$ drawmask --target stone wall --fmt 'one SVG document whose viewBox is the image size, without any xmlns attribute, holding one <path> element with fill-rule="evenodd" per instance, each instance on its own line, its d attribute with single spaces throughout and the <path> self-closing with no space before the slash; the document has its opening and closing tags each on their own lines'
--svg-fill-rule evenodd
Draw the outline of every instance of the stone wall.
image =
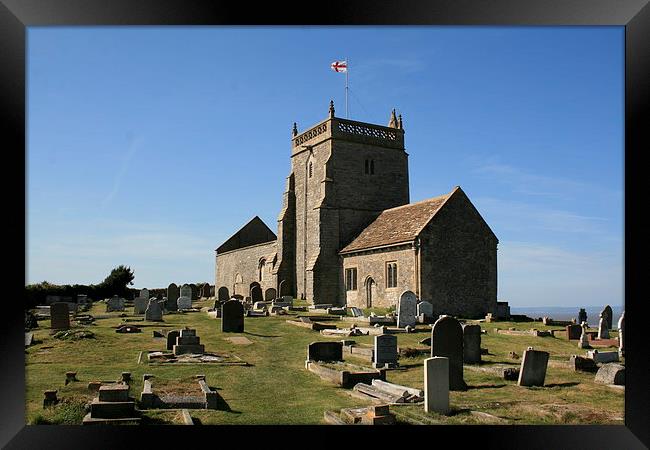
<svg viewBox="0 0 650 450">
<path fill-rule="evenodd" d="M 425 227 L 420 235 L 421 269 L 421 286 L 420 299 L 432 302 L 435 315 L 442 314 L 455 315 L 468 318 L 482 318 L 489 312 L 496 314 L 497 273 L 497 239 L 462 190 L 458 189 L 451 197 L 430 223 Z"/>
<path fill-rule="evenodd" d="M 277 241 L 270 242 L 251 246 L 216 255 L 216 262 L 215 285 L 217 290 L 223 286 L 227 287 L 230 295 L 239 294 L 245 297 L 249 295 L 249 290 L 251 283 L 258 282 L 262 288 L 262 292 L 269 288 L 277 288 L 276 283 L 276 277 L 273 273 L 273 260 L 268 257 L 277 251 Z M 264 270 L 264 277 L 263 281 L 259 281 L 259 263 L 262 258 L 268 258 Z M 237 274 L 241 275 L 242 283 L 236 283 L 236 278 Z"/>
<path fill-rule="evenodd" d="M 357 267 L 357 291 L 345 291 L 344 279 L 342 285 L 342 292 L 346 299 L 346 304 L 350 307 L 355 306 L 361 308 L 367 308 L 366 281 L 371 276 L 376 284 L 372 297 L 372 307 L 385 307 L 396 306 L 399 297 L 406 289 L 416 292 L 415 251 L 411 245 L 404 245 L 385 249 L 374 250 L 343 256 L 343 269 Z M 393 288 L 387 288 L 386 271 L 386 262 L 397 261 L 397 286 Z"/>
</svg>

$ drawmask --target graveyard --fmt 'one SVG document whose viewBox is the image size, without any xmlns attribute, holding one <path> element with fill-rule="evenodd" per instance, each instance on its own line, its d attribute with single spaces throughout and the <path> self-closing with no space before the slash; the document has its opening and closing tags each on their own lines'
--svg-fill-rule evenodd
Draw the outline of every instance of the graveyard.
<svg viewBox="0 0 650 450">
<path fill-rule="evenodd" d="M 397 364 L 380 363 L 376 369 L 368 356 L 379 334 L 329 335 L 311 327 L 293 326 L 286 321 L 309 316 L 312 323 L 325 323 L 345 330 L 357 325 L 352 317 L 329 314 L 325 309 L 309 309 L 306 302 L 297 301 L 281 313 L 245 316 L 243 332 L 238 324 L 229 331 L 222 331 L 222 316 L 207 312 L 214 304 L 213 297 L 191 301 L 192 308 L 158 315 L 134 314 L 134 307 L 126 305 L 123 310 L 108 311 L 105 302 L 94 302 L 89 310 L 69 319 L 69 329 L 54 335 L 50 320 L 40 320 L 25 348 L 27 424 L 53 423 L 80 424 L 90 413 L 87 405 L 98 402 L 98 389 L 115 389 L 115 382 L 128 378 L 129 409 L 135 407 L 139 415 L 128 424 L 180 424 L 189 423 L 209 425 L 230 424 L 273 424 L 277 425 L 338 423 L 339 413 L 355 423 L 460 424 L 624 424 L 624 387 L 597 382 L 595 371 L 576 371 L 571 355 L 586 356 L 587 349 L 578 348 L 578 339 L 568 340 L 563 327 L 539 321 L 527 322 L 461 320 L 473 336 L 480 335 L 480 355 L 469 356 L 476 362 L 460 364 L 450 357 L 451 374 L 460 372 L 466 388 L 449 391 L 447 415 L 426 410 L 419 395 L 412 395 L 409 401 L 390 403 L 388 417 L 382 408 L 390 394 L 372 398 L 362 392 L 376 392 L 374 377 L 380 386 L 401 386 L 418 393 L 425 388 L 424 364 L 431 352 L 426 340 L 432 336 L 431 324 L 417 323 L 407 332 L 396 327 L 382 328 L 390 346 L 397 343 Z M 320 347 L 335 347 L 335 356 L 311 363 L 331 372 L 341 366 L 355 372 L 382 373 L 384 377 L 366 376 L 365 384 L 354 387 L 357 381 L 344 386 L 307 368 L 313 342 L 331 343 Z M 509 370 L 517 372 L 529 346 L 543 356 L 549 354 L 543 386 L 519 386 L 516 376 L 503 376 Z M 616 328 L 597 350 L 602 356 L 618 350 Z M 148 355 L 168 352 L 174 359 L 162 364 Z M 193 402 L 204 406 L 184 408 L 183 395 L 193 391 Z M 202 353 L 202 358 L 182 360 L 186 348 Z M 140 332 L 116 332 L 127 324 Z M 373 419 L 359 419 L 372 407 Z M 363 310 L 367 317 L 372 311 L 381 316 L 386 310 Z M 44 407 L 44 395 L 57 398 Z M 444 317 L 455 327 L 461 327 L 454 319 Z M 167 335 L 176 343 L 169 349 Z M 359 330 L 368 325 L 359 318 Z"/>
</svg>

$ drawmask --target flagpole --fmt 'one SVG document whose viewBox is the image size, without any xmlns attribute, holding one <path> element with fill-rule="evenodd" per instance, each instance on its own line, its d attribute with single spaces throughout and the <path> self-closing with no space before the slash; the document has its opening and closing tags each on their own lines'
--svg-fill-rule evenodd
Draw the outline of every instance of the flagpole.
<svg viewBox="0 0 650 450">
<path fill-rule="evenodd" d="M 349 119 L 348 104 L 348 81 L 349 65 L 349 61 L 347 57 L 346 58 L 346 83 L 345 90 L 346 110 L 346 118 Z"/>
</svg>

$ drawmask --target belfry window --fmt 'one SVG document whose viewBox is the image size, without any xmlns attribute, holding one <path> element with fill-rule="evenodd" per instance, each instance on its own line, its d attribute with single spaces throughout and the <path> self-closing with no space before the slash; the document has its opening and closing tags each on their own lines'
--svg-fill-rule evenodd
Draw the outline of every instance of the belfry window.
<svg viewBox="0 0 650 450">
<path fill-rule="evenodd" d="M 365 162 L 365 174 L 368 174 L 373 175 L 374 173 L 374 160 L 368 159 L 366 159 Z"/>
</svg>

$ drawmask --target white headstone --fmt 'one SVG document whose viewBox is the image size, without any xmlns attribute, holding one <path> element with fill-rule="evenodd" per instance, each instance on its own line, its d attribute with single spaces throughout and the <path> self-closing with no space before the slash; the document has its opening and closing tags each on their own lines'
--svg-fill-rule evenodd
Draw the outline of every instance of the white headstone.
<svg viewBox="0 0 650 450">
<path fill-rule="evenodd" d="M 397 313 L 397 327 L 403 328 L 409 325 L 413 327 L 417 324 L 416 314 L 417 296 L 411 291 L 406 291 L 401 294 L 398 302 Z"/>
<path fill-rule="evenodd" d="M 623 357 L 625 352 L 624 345 L 624 331 L 625 327 L 624 314 L 624 310 L 618 322 L 618 330 L 619 348 L 619 352 Z"/>
<path fill-rule="evenodd" d="M 419 317 L 422 313 L 426 317 L 433 317 L 433 305 L 430 303 L 426 301 L 421 301 L 421 302 L 417 304 L 417 314 Z"/>
<path fill-rule="evenodd" d="M 424 360 L 424 391 L 425 399 L 424 406 L 426 412 L 434 412 L 446 415 L 449 411 L 449 359 L 445 357 L 432 357 Z"/>
<path fill-rule="evenodd" d="M 191 297 L 180 295 L 182 296 L 177 299 L 177 306 L 179 310 L 192 308 L 192 306 Z"/>
<path fill-rule="evenodd" d="M 579 348 L 590 348 L 589 339 L 588 340 L 587 330 L 588 326 L 586 321 L 581 323 L 582 331 L 578 345 Z"/>
<path fill-rule="evenodd" d="M 609 339 L 609 332 L 607 324 L 607 320 L 606 318 L 601 316 L 599 323 L 598 338 L 601 339 Z"/>
</svg>

